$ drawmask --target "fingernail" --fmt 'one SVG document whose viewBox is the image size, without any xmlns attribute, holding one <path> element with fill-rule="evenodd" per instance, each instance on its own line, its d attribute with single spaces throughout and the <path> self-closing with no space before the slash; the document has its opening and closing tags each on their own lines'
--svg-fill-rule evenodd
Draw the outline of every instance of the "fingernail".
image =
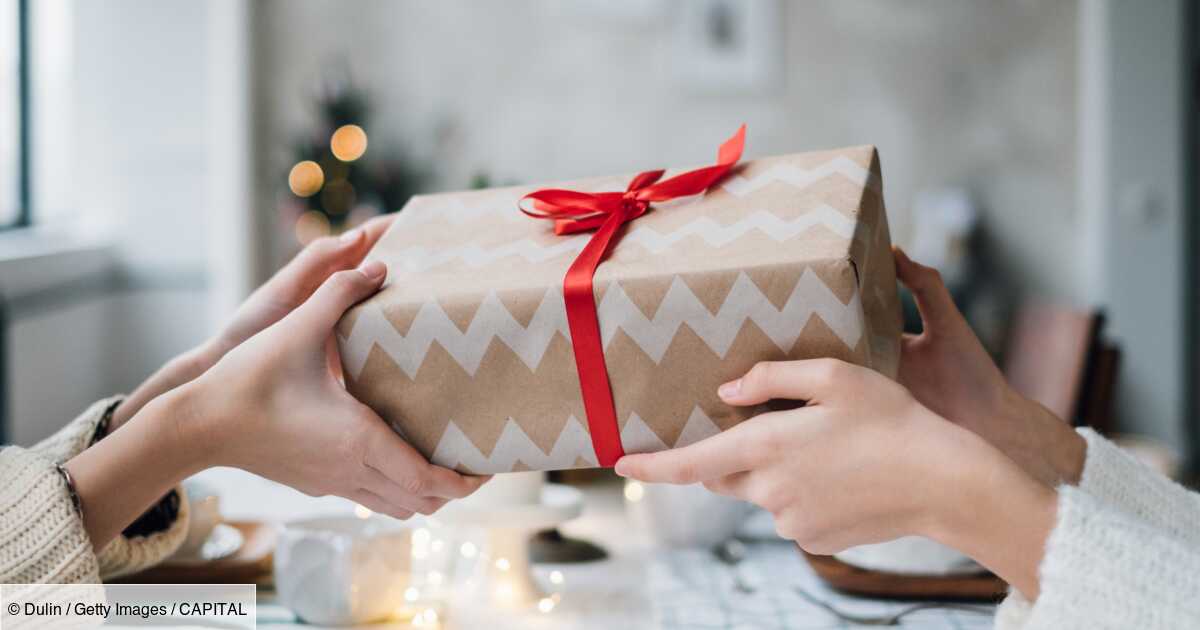
<svg viewBox="0 0 1200 630">
<path fill-rule="evenodd" d="M 356 241 L 361 235 L 363 233 L 361 229 L 356 228 L 343 233 L 339 238 L 342 243 L 348 243 Z"/>
<path fill-rule="evenodd" d="M 622 461 L 618 460 L 616 464 L 613 469 L 616 474 L 621 477 L 628 477 L 627 472 L 624 467 Z"/>
<path fill-rule="evenodd" d="M 724 399 L 734 398 L 740 395 L 742 379 L 738 379 L 721 385 L 718 390 L 718 395 Z"/>
<path fill-rule="evenodd" d="M 378 280 L 386 274 L 387 269 L 385 264 L 380 261 L 374 260 L 363 262 L 358 269 L 364 276 L 371 280 Z"/>
</svg>

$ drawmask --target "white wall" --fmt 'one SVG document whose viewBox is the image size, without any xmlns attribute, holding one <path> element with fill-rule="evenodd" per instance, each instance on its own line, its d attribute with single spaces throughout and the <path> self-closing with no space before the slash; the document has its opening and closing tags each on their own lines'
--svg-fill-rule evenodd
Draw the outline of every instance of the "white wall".
<svg viewBox="0 0 1200 630">
<path fill-rule="evenodd" d="M 1184 248 L 1184 121 L 1186 49 L 1183 41 L 1184 2 L 1175 0 L 1133 4 L 1116 0 L 1091 0 L 1083 4 L 1083 96 L 1081 106 L 1089 141 L 1082 145 L 1081 193 L 1092 246 L 1080 256 L 1092 273 L 1088 283 L 1111 315 L 1110 331 L 1124 349 L 1118 404 L 1119 423 L 1123 428 L 1148 433 L 1177 446 L 1181 454 L 1186 454 L 1184 421 L 1184 284 L 1186 280 Z"/>
</svg>

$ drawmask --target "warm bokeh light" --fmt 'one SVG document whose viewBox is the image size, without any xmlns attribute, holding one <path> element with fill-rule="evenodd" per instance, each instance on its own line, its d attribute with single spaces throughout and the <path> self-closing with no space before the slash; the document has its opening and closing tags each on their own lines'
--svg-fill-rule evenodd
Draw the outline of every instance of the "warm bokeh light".
<svg viewBox="0 0 1200 630">
<path fill-rule="evenodd" d="M 329 221 L 326 216 L 319 212 L 315 211 L 307 211 L 298 218 L 295 225 L 295 235 L 298 242 L 302 245 L 306 245 L 316 239 L 324 236 L 328 236 L 331 232 L 331 227 Z M 356 513 L 361 514 L 356 507 Z"/>
<path fill-rule="evenodd" d="M 354 206 L 356 199 L 356 191 L 350 183 L 343 180 L 334 180 L 327 183 L 321 193 L 320 198 L 323 206 L 330 214 L 341 215 L 350 211 Z"/>
<path fill-rule="evenodd" d="M 564 580 L 564 575 L 561 571 L 557 570 L 552 570 L 549 575 L 549 580 L 552 584 L 559 585 L 563 584 Z"/>
<path fill-rule="evenodd" d="M 301 197 L 309 197 L 320 191 L 324 183 L 324 174 L 321 168 L 317 163 L 310 160 L 298 162 L 291 170 L 288 177 L 288 186 L 294 194 Z"/>
<path fill-rule="evenodd" d="M 645 490 L 641 483 L 636 481 L 627 481 L 624 488 L 624 496 L 627 501 L 632 502 L 638 502 L 643 498 Z"/>
<path fill-rule="evenodd" d="M 367 148 L 367 136 L 364 130 L 357 125 L 349 124 L 338 128 L 333 134 L 330 141 L 330 149 L 334 156 L 343 161 L 350 162 L 358 159 L 364 154 Z"/>
</svg>

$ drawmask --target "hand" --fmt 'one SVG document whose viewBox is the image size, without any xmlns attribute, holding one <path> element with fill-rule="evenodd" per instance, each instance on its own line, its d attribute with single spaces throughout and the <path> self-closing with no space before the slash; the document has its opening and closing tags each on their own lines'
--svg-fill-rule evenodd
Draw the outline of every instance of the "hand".
<svg viewBox="0 0 1200 630">
<path fill-rule="evenodd" d="M 376 261 L 357 269 L 335 272 L 308 300 L 262 332 L 237 346 L 202 376 L 184 387 L 188 411 L 180 416 L 180 432 L 212 455 L 208 464 L 234 466 L 280 482 L 311 495 L 333 494 L 350 499 L 376 511 L 400 518 L 435 512 L 449 499 L 467 496 L 483 483 L 483 478 L 462 476 L 450 470 L 430 464 L 368 408 L 350 396 L 327 365 L 326 349 L 338 320 L 347 309 L 377 291 L 383 283 L 387 267 Z"/>
<path fill-rule="evenodd" d="M 831 359 L 758 364 L 742 378 L 719 388 L 719 396 L 730 405 L 745 406 L 780 398 L 806 401 L 804 408 L 762 414 L 713 437 L 679 449 L 623 457 L 616 466 L 618 474 L 650 482 L 701 483 L 714 492 L 750 501 L 772 512 L 779 534 L 813 553 L 830 554 L 856 545 L 886 541 L 905 535 L 926 535 L 966 552 L 1019 586 L 1026 594 L 1037 593 L 1036 571 L 1044 539 L 1054 522 L 1054 492 L 1024 474 L 1008 458 L 971 433 L 943 420 L 913 398 L 905 388 L 870 370 Z"/>
<path fill-rule="evenodd" d="M 356 267 L 391 224 L 396 214 L 374 218 L 338 237 L 327 237 L 314 240 L 291 261 L 260 287 L 238 308 L 230 322 L 214 337 L 201 345 L 173 359 L 131 393 L 113 414 L 109 431 L 114 431 L 135 415 L 146 403 L 160 395 L 194 379 L 211 367 L 230 350 L 255 334 L 278 321 L 308 299 L 319 286 L 334 273 Z M 341 363 L 333 362 L 339 369 Z"/>
<path fill-rule="evenodd" d="M 310 243 L 289 263 L 249 296 L 239 307 L 230 321 L 209 344 L 221 350 L 221 355 L 280 320 L 306 301 L 330 276 L 339 271 L 355 268 L 389 227 L 397 215 L 390 214 L 373 218 L 360 226 L 335 237 L 318 238 Z"/>
<path fill-rule="evenodd" d="M 1043 406 L 1022 396 L 1011 388 L 953 302 L 937 270 L 914 263 L 900 248 L 894 251 L 898 278 L 912 291 L 921 315 L 924 331 L 919 335 L 904 335 L 898 380 L 924 405 L 937 414 L 979 435 L 1010 457 L 1027 472 L 1045 484 L 1053 486 L 1063 482 L 1076 483 L 1081 475 L 1086 445 L 1082 437 Z"/>
</svg>

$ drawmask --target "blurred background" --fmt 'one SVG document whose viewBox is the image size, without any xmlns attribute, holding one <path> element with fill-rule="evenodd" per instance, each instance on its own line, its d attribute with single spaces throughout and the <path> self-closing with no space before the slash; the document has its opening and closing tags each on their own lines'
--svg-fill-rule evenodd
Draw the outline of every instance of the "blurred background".
<svg viewBox="0 0 1200 630">
<path fill-rule="evenodd" d="M 1183 0 L 977 1 L 942 0 L 809 2 L 710 0 L 442 2 L 295 0 L 240 1 L 0 0 L 0 360 L 0 439 L 26 445 L 48 434 L 98 397 L 131 388 L 169 357 L 202 341 L 245 295 L 309 239 L 342 230 L 376 213 L 396 211 L 416 192 L 545 181 L 703 162 L 739 123 L 749 123 L 749 157 L 858 144 L 878 145 L 893 236 L 918 259 L 940 266 L 977 329 L 1017 384 L 1071 420 L 1147 437 L 1169 458 L 1196 462 L 1196 237 L 1193 189 L 1196 171 L 1195 18 Z"/>
</svg>

